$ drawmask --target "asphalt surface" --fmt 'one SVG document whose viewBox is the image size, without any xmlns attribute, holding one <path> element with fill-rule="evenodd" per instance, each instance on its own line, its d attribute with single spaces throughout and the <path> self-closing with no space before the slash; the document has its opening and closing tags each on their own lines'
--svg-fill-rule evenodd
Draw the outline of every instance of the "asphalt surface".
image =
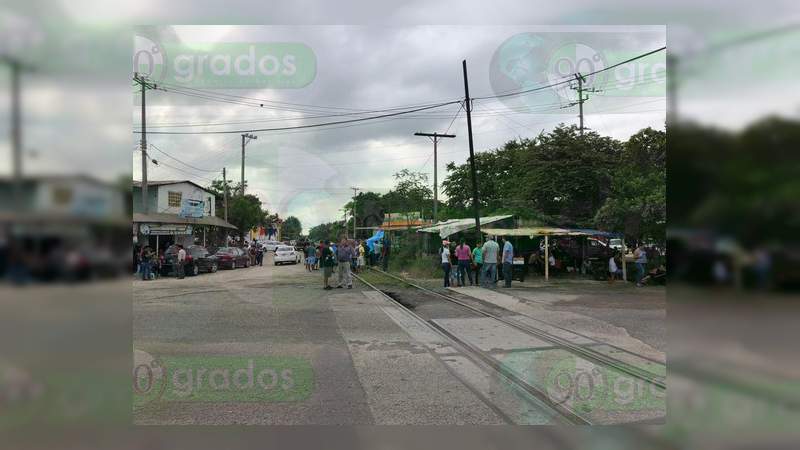
<svg viewBox="0 0 800 450">
<path fill-rule="evenodd" d="M 154 367 L 152 360 L 162 361 L 168 369 L 167 376 L 155 369 L 156 389 L 146 391 L 134 406 L 134 422 L 140 424 L 501 424 L 510 421 L 455 375 L 435 352 L 437 344 L 422 345 L 405 331 L 380 308 L 388 305 L 365 297 L 358 282 L 353 289 L 323 290 L 321 272 L 306 272 L 303 265 L 273 266 L 269 255 L 263 266 L 223 271 L 191 278 L 133 282 L 134 345 L 140 360 L 134 364 Z M 209 393 L 210 373 L 222 365 L 234 370 L 242 368 L 251 357 L 280 367 L 282 361 L 289 361 L 296 373 L 311 367 L 311 377 L 292 380 L 298 391 L 287 397 L 264 398 L 240 396 L 235 392 Z M 187 370 L 203 383 L 197 364 L 206 370 L 205 395 L 175 396 L 176 380 L 185 383 Z M 216 384 L 223 385 L 221 375 Z"/>
<path fill-rule="evenodd" d="M 405 308 L 356 281 L 352 289 L 322 290 L 322 273 L 306 271 L 302 264 L 274 267 L 269 253 L 262 267 L 243 268 L 192 277 L 133 282 L 133 336 L 138 380 L 144 387 L 136 391 L 133 416 L 136 424 L 550 424 L 559 420 L 551 409 L 532 399 L 460 346 L 431 329 L 428 319 L 498 357 L 506 367 L 544 383 L 547 373 L 535 374 L 535 370 L 561 362 L 565 357 L 552 346 L 495 326 L 452 306 L 429 302 L 411 290 L 389 286 Z M 557 315 L 560 308 L 604 310 L 596 305 L 588 307 L 575 300 L 585 294 L 578 289 L 571 293 L 553 293 L 549 296 L 523 289 L 515 293 L 520 304 L 544 305 Z M 605 324 L 601 315 L 620 322 L 613 311 L 584 316 L 570 311 L 566 317 L 588 317 L 586 325 L 631 338 L 616 325 Z M 605 422 L 624 422 L 653 418 L 653 413 L 624 412 L 591 414 Z M 499 304 L 495 304 L 496 313 L 526 314 Z M 491 291 L 479 290 L 470 294 L 490 297 L 481 301 L 492 304 Z M 426 316 L 423 321 L 410 311 Z"/>
</svg>

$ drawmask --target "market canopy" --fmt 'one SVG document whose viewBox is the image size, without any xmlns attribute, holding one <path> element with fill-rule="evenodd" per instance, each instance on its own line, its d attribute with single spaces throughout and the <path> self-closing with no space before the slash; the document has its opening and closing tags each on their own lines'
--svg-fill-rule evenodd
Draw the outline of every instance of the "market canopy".
<svg viewBox="0 0 800 450">
<path fill-rule="evenodd" d="M 447 237 L 462 231 L 470 229 L 475 227 L 475 218 L 467 218 L 465 219 L 451 219 L 446 221 L 440 222 L 433 226 L 422 228 L 418 230 L 419 232 L 434 233 L 439 233 L 442 238 L 447 238 Z M 492 223 L 513 217 L 513 215 L 503 215 L 499 216 L 480 217 L 480 221 L 481 225 Z"/>
<path fill-rule="evenodd" d="M 488 228 L 480 230 L 484 233 L 499 236 L 526 236 L 530 237 L 539 236 L 598 236 L 609 237 L 622 236 L 618 233 L 614 233 L 599 230 L 585 229 L 574 229 L 550 227 L 523 227 L 521 228 L 508 229 L 498 228 Z"/>
</svg>

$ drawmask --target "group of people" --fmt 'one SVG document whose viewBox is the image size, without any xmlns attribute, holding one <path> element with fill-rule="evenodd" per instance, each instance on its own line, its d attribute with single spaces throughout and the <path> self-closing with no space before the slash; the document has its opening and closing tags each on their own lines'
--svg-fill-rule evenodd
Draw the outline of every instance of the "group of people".
<svg viewBox="0 0 800 450">
<path fill-rule="evenodd" d="M 263 258 L 265 249 L 263 245 L 257 242 L 253 241 L 249 245 L 245 244 L 247 253 L 250 260 L 250 265 L 254 266 L 256 265 L 263 266 Z"/>
<path fill-rule="evenodd" d="M 647 264 L 648 262 L 646 249 L 642 244 L 634 250 L 633 256 L 636 267 L 636 287 L 642 287 L 645 279 L 653 274 L 647 274 Z M 618 278 L 622 277 L 623 272 L 621 267 L 624 261 L 620 252 L 616 250 L 608 260 L 609 283 L 613 283 Z"/>
<path fill-rule="evenodd" d="M 449 287 L 453 285 L 466 286 L 468 280 L 470 286 L 478 285 L 489 288 L 496 285 L 498 273 L 497 269 L 500 264 L 505 287 L 510 287 L 513 273 L 513 246 L 509 240 L 504 240 L 502 247 L 495 241 L 494 237 L 490 235 L 482 246 L 476 246 L 473 250 L 462 238 L 457 246 L 452 249 L 452 243 L 447 240 L 442 241 L 442 245 L 439 250 L 439 254 L 444 274 L 444 287 Z"/>
<path fill-rule="evenodd" d="M 136 274 L 140 276 L 145 281 L 149 281 L 159 277 L 161 273 L 163 250 L 160 255 L 153 250 L 148 244 L 141 248 L 134 247 L 134 257 L 137 269 Z M 182 279 L 185 277 L 184 267 L 186 259 L 186 251 L 183 245 L 177 243 L 178 250 L 176 254 L 176 265 L 175 270 L 177 278 Z"/>
<path fill-rule="evenodd" d="M 387 236 L 380 241 L 373 243 L 372 252 L 365 241 L 341 238 L 338 243 L 332 243 L 328 240 L 322 242 L 316 247 L 310 244 L 306 248 L 306 269 L 312 271 L 321 268 L 323 272 L 323 289 L 328 290 L 335 289 L 331 284 L 331 280 L 335 268 L 337 275 L 337 280 L 335 288 L 352 288 L 352 274 L 362 271 L 368 265 L 377 265 L 379 260 L 383 265 L 383 269 L 387 270 L 391 243 Z"/>
</svg>

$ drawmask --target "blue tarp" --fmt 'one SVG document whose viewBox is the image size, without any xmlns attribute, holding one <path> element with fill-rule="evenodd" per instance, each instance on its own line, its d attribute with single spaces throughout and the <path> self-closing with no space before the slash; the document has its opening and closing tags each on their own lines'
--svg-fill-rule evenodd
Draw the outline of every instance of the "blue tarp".
<svg viewBox="0 0 800 450">
<path fill-rule="evenodd" d="M 384 236 L 384 230 L 380 229 L 376 231 L 375 235 L 365 241 L 371 252 L 373 251 L 374 243 L 379 240 L 381 240 Z"/>
</svg>

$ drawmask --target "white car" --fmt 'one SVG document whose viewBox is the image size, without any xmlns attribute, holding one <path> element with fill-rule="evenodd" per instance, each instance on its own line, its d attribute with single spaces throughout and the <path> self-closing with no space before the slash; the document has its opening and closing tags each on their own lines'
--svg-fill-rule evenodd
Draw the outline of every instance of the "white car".
<svg viewBox="0 0 800 450">
<path fill-rule="evenodd" d="M 303 257 L 296 251 L 294 247 L 286 246 L 279 246 L 275 251 L 273 259 L 274 259 L 274 265 L 282 264 L 287 263 L 292 264 L 296 264 L 300 262 Z"/>
<path fill-rule="evenodd" d="M 283 244 L 277 241 L 265 241 L 263 245 L 264 245 L 265 250 L 269 252 L 270 251 L 274 252 L 280 246 Z"/>
</svg>

